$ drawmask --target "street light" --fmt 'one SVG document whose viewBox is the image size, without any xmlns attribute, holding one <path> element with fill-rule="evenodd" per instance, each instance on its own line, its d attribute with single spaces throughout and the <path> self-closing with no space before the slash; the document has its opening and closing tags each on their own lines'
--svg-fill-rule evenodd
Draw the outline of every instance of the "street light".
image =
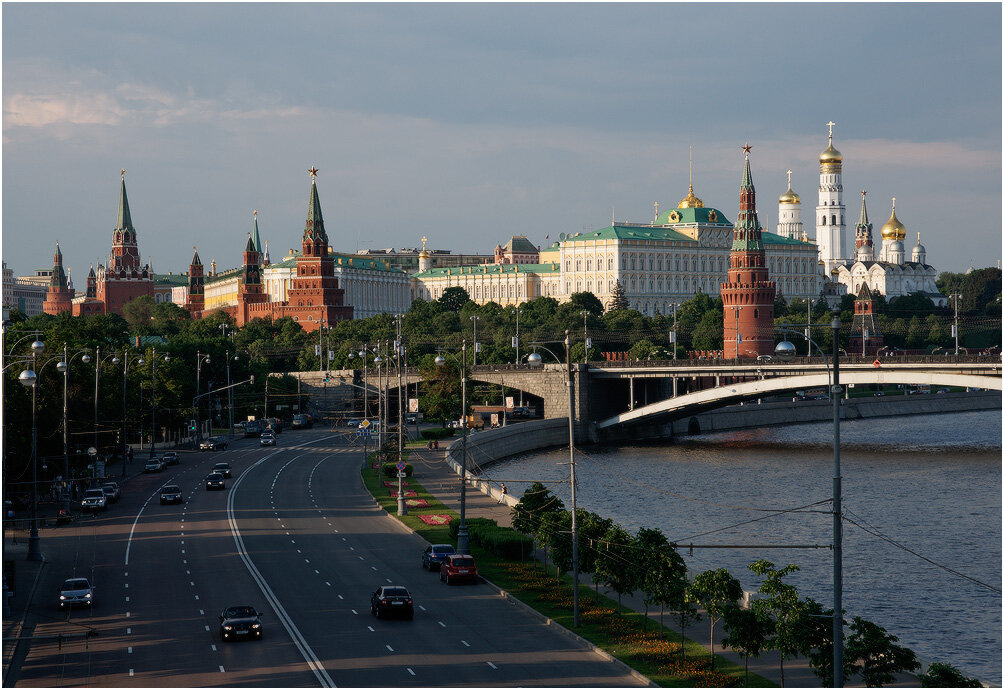
<svg viewBox="0 0 1004 690">
<path fill-rule="evenodd" d="M 150 358 L 152 374 L 151 399 L 151 433 L 150 456 L 152 460 L 155 454 L 156 434 L 157 432 L 155 419 L 156 407 L 156 365 L 157 361 L 155 348 L 154 347 Z M 163 358 L 164 362 L 169 362 L 170 358 L 169 354 L 165 354 Z"/>
<path fill-rule="evenodd" d="M 466 366 L 466 340 L 463 340 L 461 350 L 461 359 L 450 353 L 446 353 L 461 365 L 462 400 L 461 427 L 462 431 L 460 494 L 460 523 L 458 528 L 457 547 L 458 552 L 466 555 L 470 553 L 469 540 L 466 522 L 467 440 L 466 379 L 467 375 Z M 441 367 L 447 363 L 441 352 L 434 360 L 435 365 Z"/>
<path fill-rule="evenodd" d="M 122 477 L 126 478 L 126 462 L 128 442 L 127 441 L 127 377 L 129 369 L 129 350 L 125 350 L 123 356 L 123 369 L 122 402 L 123 415 L 122 424 L 122 436 L 121 440 L 122 448 Z M 141 356 L 135 363 L 141 366 L 146 362 Z"/>
<path fill-rule="evenodd" d="M 569 331 L 566 329 L 564 343 L 566 350 L 566 386 L 568 390 L 568 419 L 571 501 L 571 526 L 573 585 L 573 627 L 579 627 L 579 572 L 576 507 L 576 486 L 574 444 L 574 393 L 572 383 L 572 373 L 570 353 L 571 343 Z M 543 362 L 541 356 L 535 352 L 528 357 L 528 364 L 533 367 L 543 367 Z M 560 363 L 560 358 L 553 352 L 540 343 L 532 343 L 535 347 L 539 347 L 553 356 Z"/>
<path fill-rule="evenodd" d="M 197 388 L 196 399 L 200 397 L 201 363 L 210 361 L 210 354 L 202 355 L 200 351 L 197 351 Z M 196 424 L 196 445 L 198 445 L 201 439 L 201 429 L 200 408 L 197 404 L 193 404 Z M 267 417 L 267 408 L 266 415 Z M 267 379 L 266 384 L 267 387 Z"/>
<path fill-rule="evenodd" d="M 32 343 L 31 368 L 21 372 L 19 376 L 19 382 L 26 387 L 30 387 L 32 391 L 32 442 L 31 453 L 32 475 L 32 497 L 31 520 L 27 553 L 27 561 L 42 561 L 39 542 L 38 524 L 37 459 L 37 384 L 38 378 L 35 371 L 37 363 L 37 356 L 44 351 L 45 347 L 41 340 L 36 339 Z"/>
<path fill-rule="evenodd" d="M 840 460 L 840 408 L 841 388 L 839 382 L 839 335 L 840 321 L 835 315 L 831 323 L 833 342 L 833 364 L 830 390 L 833 408 L 833 442 L 834 474 L 832 482 L 833 494 L 833 601 L 834 616 L 833 623 L 833 653 L 834 687 L 843 687 L 842 570 L 842 496 Z M 784 340 L 775 349 L 775 353 L 783 359 L 790 359 L 795 349 L 793 344 Z M 826 366 L 826 356 L 821 347 L 806 336 L 807 340 L 819 350 Z"/>
<path fill-rule="evenodd" d="M 120 360 L 117 355 L 113 353 L 102 358 L 100 345 L 96 349 L 94 361 L 95 365 L 94 411 L 93 426 L 93 447 L 98 449 L 100 456 L 100 445 L 98 439 L 98 419 L 99 397 L 99 383 L 101 366 L 104 362 L 109 360 L 114 364 L 118 364 Z M 94 467 L 95 473 L 98 467 L 95 463 Z"/>
<path fill-rule="evenodd" d="M 90 363 L 91 359 L 84 349 L 70 356 L 68 352 L 68 344 L 64 342 L 64 353 L 63 360 L 57 363 L 55 368 L 63 374 L 64 381 L 63 392 L 63 439 L 64 467 L 63 471 L 64 485 L 62 489 L 62 498 L 61 502 L 63 509 L 68 509 L 69 493 L 69 442 L 68 419 L 68 382 L 69 364 L 74 356 L 81 355 L 81 361 L 85 364 Z"/>
</svg>

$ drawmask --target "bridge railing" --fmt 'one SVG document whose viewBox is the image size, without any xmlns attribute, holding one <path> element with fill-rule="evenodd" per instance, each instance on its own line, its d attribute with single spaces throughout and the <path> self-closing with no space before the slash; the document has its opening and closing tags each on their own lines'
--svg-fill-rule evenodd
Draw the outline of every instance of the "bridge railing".
<svg viewBox="0 0 1004 690">
<path fill-rule="evenodd" d="M 881 363 L 924 364 L 953 364 L 957 363 L 980 364 L 1001 364 L 1001 354 L 988 354 L 984 353 L 972 354 L 904 355 L 887 352 L 878 357 L 874 355 L 863 356 L 841 353 L 840 362 L 846 364 L 873 364 L 877 358 Z M 657 359 L 590 362 L 591 366 L 606 369 L 655 367 L 662 368 L 691 368 L 703 366 L 729 366 L 736 362 L 735 358 L 688 358 L 675 360 Z M 762 359 L 742 358 L 738 360 L 739 366 L 815 365 L 824 362 L 821 356 L 798 356 L 783 360 L 772 356 L 762 356 Z"/>
</svg>

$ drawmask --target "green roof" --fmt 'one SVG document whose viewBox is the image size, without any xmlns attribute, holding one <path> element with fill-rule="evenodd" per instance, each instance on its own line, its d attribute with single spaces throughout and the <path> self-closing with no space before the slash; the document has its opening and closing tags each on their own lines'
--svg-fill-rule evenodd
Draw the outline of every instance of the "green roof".
<svg viewBox="0 0 1004 690">
<path fill-rule="evenodd" d="M 154 284 L 164 285 L 167 284 L 181 286 L 187 286 L 189 278 L 187 275 L 181 274 L 173 274 L 169 275 L 161 274 L 154 274 L 153 279 Z"/>
<path fill-rule="evenodd" d="M 584 241 L 618 239 L 616 240 L 645 240 L 695 242 L 692 237 L 667 227 L 614 225 L 597 230 L 576 233 L 565 237 L 564 242 L 572 241 L 577 242 Z"/>
<path fill-rule="evenodd" d="M 356 269 L 382 271 L 390 273 L 404 273 L 404 271 L 387 265 L 383 259 L 377 257 L 373 258 L 361 255 L 332 252 L 328 256 L 334 259 L 335 265 L 348 270 Z M 288 268 L 295 267 L 297 257 L 302 255 L 302 251 L 296 251 L 291 255 L 278 262 L 274 262 L 265 268 Z"/>
<path fill-rule="evenodd" d="M 798 245 L 807 246 L 813 243 L 807 241 L 803 241 L 799 239 L 789 238 L 765 231 L 761 231 L 761 240 L 764 245 Z"/>
<path fill-rule="evenodd" d="M 661 212 L 653 225 L 696 224 L 725 225 L 732 226 L 732 222 L 719 210 L 709 207 L 691 207 L 687 208 L 674 208 Z M 670 216 L 679 219 L 671 221 Z"/>
<path fill-rule="evenodd" d="M 449 275 L 455 276 L 466 275 L 497 275 L 523 273 L 528 274 L 550 274 L 560 272 L 560 268 L 555 261 L 542 264 L 484 264 L 453 267 L 433 268 L 429 270 L 413 274 L 417 278 L 424 278 L 439 277 Z"/>
</svg>

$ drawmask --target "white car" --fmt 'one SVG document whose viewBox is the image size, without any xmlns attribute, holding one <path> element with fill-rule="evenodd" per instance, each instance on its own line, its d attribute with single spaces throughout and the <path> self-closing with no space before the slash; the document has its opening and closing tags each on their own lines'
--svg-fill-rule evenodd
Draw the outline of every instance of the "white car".
<svg viewBox="0 0 1004 690">
<path fill-rule="evenodd" d="M 112 503 L 116 502 L 120 497 L 120 488 L 116 482 L 109 482 L 102 485 L 101 487 L 106 496 L 106 501 Z"/>
<path fill-rule="evenodd" d="M 260 440 L 260 446 L 276 446 L 276 440 L 274 435 L 271 431 L 267 430 L 262 433 Z"/>
<path fill-rule="evenodd" d="M 87 606 L 89 607 L 93 605 L 93 587 L 86 578 L 71 578 L 66 580 L 60 588 L 59 599 L 60 609 L 75 606 Z"/>
<path fill-rule="evenodd" d="M 81 503 L 81 511 L 104 511 L 107 507 L 107 500 L 105 492 L 101 489 L 87 489 Z"/>
</svg>

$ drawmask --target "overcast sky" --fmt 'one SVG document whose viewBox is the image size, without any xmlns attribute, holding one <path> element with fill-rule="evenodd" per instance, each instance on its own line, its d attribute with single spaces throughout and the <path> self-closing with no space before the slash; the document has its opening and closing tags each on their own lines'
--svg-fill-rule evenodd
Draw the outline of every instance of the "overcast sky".
<svg viewBox="0 0 1004 690">
<path fill-rule="evenodd" d="M 238 265 L 254 208 L 274 259 L 301 243 L 310 183 L 307 169 L 315 165 L 327 233 L 335 250 L 417 246 L 425 234 L 431 247 L 487 253 L 514 234 L 525 234 L 534 242 L 619 221 L 648 222 L 656 200 L 664 210 L 687 195 L 688 147 L 694 146 L 694 192 L 734 221 L 742 166 L 741 144 L 749 140 L 761 222 L 773 224 L 790 167 L 809 236 L 813 236 L 820 153 L 826 146 L 826 121 L 835 120 L 834 144 L 844 155 L 843 179 L 850 248 L 864 188 L 876 234 L 889 215 L 892 196 L 912 248 L 920 231 L 930 264 L 943 271 L 995 265 L 1001 254 L 1001 4 L 979 4 L 139 4 L 3 4 L 3 259 L 20 275 L 48 265 L 57 239 L 80 290 L 89 265 L 107 259 L 116 218 L 120 171 L 123 167 L 142 255 L 160 272 L 187 270 L 193 247 L 223 268 Z"/>
</svg>

